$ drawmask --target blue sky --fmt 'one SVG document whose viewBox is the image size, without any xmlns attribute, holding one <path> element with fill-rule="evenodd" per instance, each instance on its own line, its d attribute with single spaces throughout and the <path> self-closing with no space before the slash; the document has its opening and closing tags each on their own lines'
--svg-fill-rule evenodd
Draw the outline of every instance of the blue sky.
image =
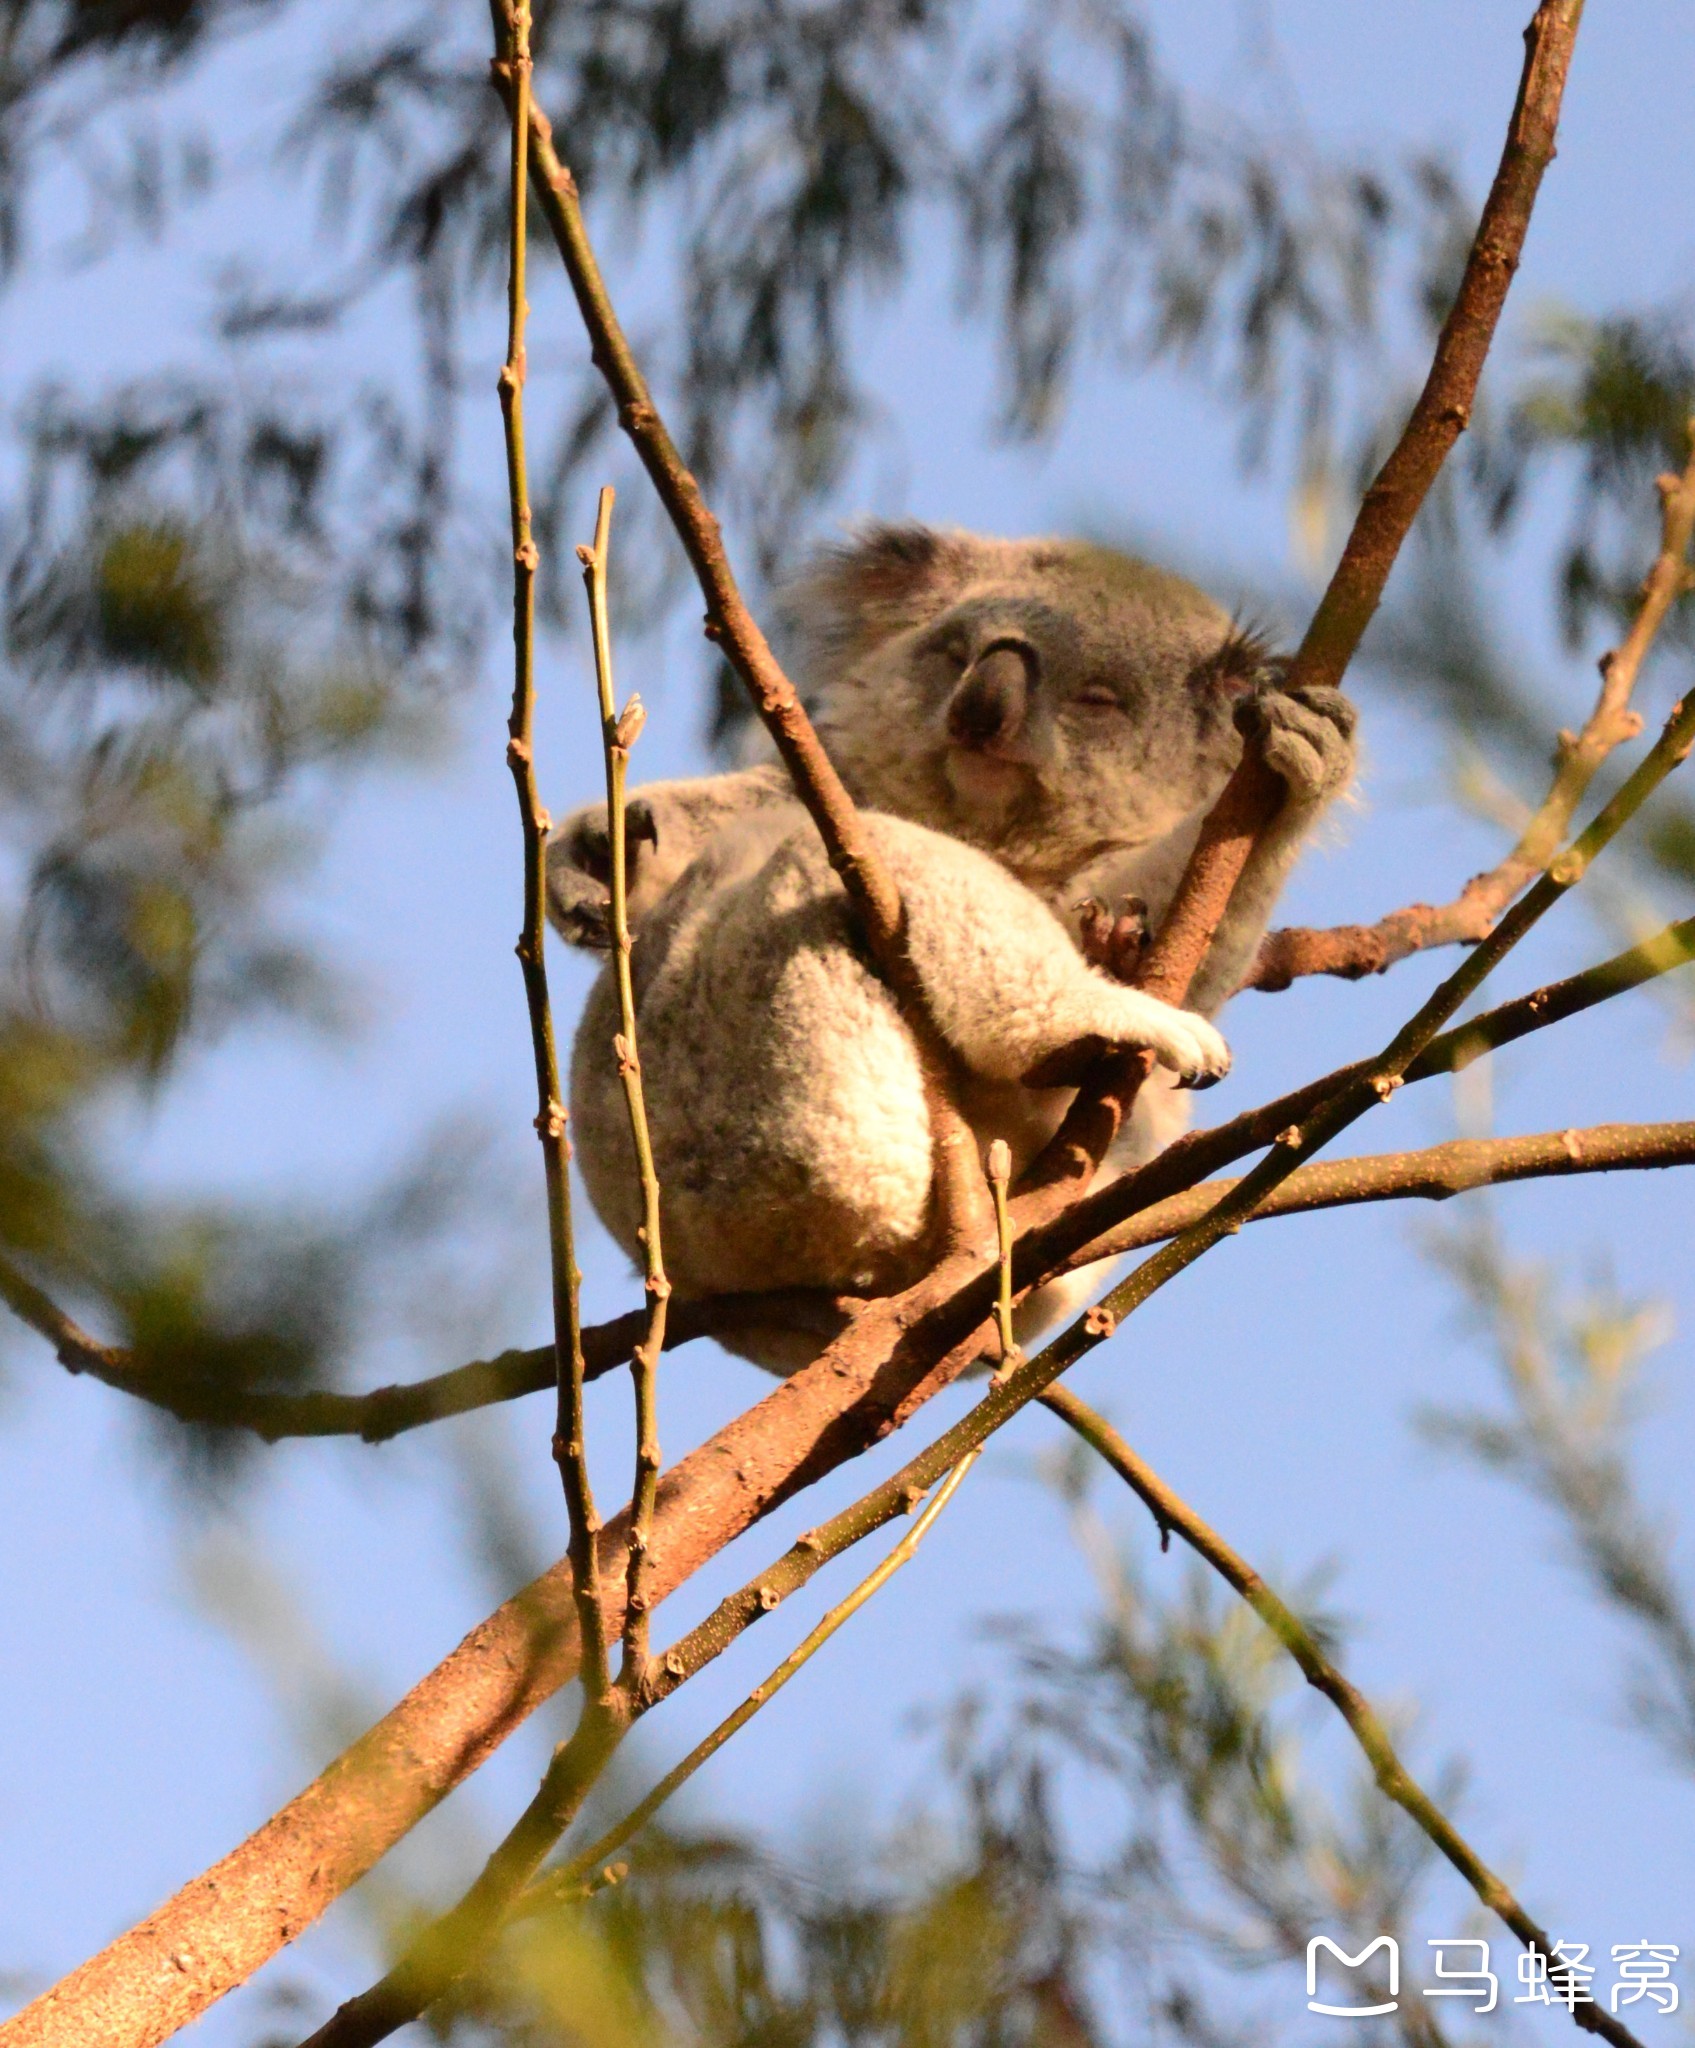
<svg viewBox="0 0 1695 2048">
<path fill-rule="evenodd" d="M 1557 1936 L 1695 1941 L 1695 1792 L 1620 1723 L 1621 1638 L 1561 1570 L 1551 1528 L 1524 1502 L 1417 1447 L 1407 1417 L 1423 1401 L 1487 1402 L 1488 1371 L 1418 1249 L 1427 1214 L 1380 1209 L 1253 1229 L 1153 1302 L 1077 1381 L 1244 1553 L 1290 1580 L 1328 1562 L 1332 1602 L 1355 1622 L 1348 1667 L 1376 1700 L 1418 1710 L 1417 1760 L 1467 1759 L 1463 1825 Z M 437 1660 L 492 1603 L 466 1534 L 479 1432 L 516 1447 L 523 1507 L 551 1554 L 564 1540 L 541 1403 L 459 1427 L 448 1445 L 282 1446 L 264 1455 L 230 1509 L 192 1516 L 137 1445 L 142 1418 L 22 1337 L 6 1346 L 0 1402 L 0 1868 L 0 1967 L 58 1974 L 233 1844 L 334 1753 L 333 1732 L 292 1713 L 319 1643 L 376 1712 Z M 365 1026 L 331 1049 L 274 1032 L 201 1059 L 153 1120 L 120 1136 L 161 1185 L 356 1191 L 445 1116 L 467 1113 L 494 1132 L 497 1202 L 534 1200 L 513 1252 L 395 1357 L 408 1375 L 544 1333 L 539 1198 L 523 1000 L 512 955 L 516 853 L 497 648 L 433 767 L 375 777 L 331 817 L 325 859 L 302 883 L 301 920 L 353 977 Z M 1261 575 L 1291 575 L 1286 479 L 1240 474 L 1230 423 L 1177 378 L 1091 367 L 1057 436 L 1037 450 L 991 443 L 992 365 L 934 276 L 867 315 L 862 340 L 891 431 L 865 469 L 865 508 L 1012 532 L 1089 527 L 1157 536 L 1166 549 Z M 1029 1466 L 1056 1426 L 1043 1416 L 1007 1434 L 901 1577 L 701 1780 L 698 1804 L 781 1834 L 821 1812 L 844 1828 L 921 1798 L 933 1756 L 913 1719 L 1003 1669 L 984 1618 L 1034 1612 L 1062 1627 L 1088 1603 L 1083 1565 Z M 1436 0 L 1399 7 L 1208 1 L 1150 11 L 1174 68 L 1224 101 L 1267 90 L 1248 53 L 1269 35 L 1303 116 L 1324 142 L 1448 144 L 1480 192 L 1492 167 L 1517 74 L 1524 0 Z M 1687 157 L 1695 90 L 1684 9 L 1590 7 L 1560 142 L 1507 321 L 1511 349 L 1539 301 L 1595 310 L 1662 298 L 1691 286 Z M 1679 1330 L 1653 1367 L 1640 1470 L 1651 1503 L 1687 1522 L 1691 1316 L 1687 1187 L 1669 1177 L 1514 1189 L 1498 1205 L 1515 1249 L 1673 1301 Z M 1445 759 L 1425 729 L 1364 683 L 1364 800 L 1295 883 L 1289 921 L 1353 918 L 1459 885 L 1496 843 L 1440 803 Z M 176 246 L 32 285 L 6 315 L 12 393 L 74 340 L 92 371 L 145 369 L 206 300 L 211 263 Z M 1639 998 L 1498 1061 L 1494 1109 L 1502 1129 L 1690 1113 L 1691 1082 L 1652 1003 Z M 1381 1042 L 1439 971 L 1417 961 L 1385 981 L 1244 998 L 1226 1017 L 1237 1069 L 1204 1107 L 1225 1113 Z M 407 1849 L 409 1874 L 446 1895 L 529 1790 L 561 1720 L 552 1712 L 513 1741 Z M 840 1567 L 650 1722 L 640 1755 L 661 1768 L 768 1669 L 848 1579 Z M 627 649 L 620 675 L 651 709 L 638 767 L 646 777 L 700 765 L 694 657 L 676 634 Z M 555 811 L 594 793 L 599 772 L 586 669 L 574 648 L 549 660 L 540 730 L 544 790 Z M 674 1457 L 764 1390 L 753 1370 L 699 1346 L 671 1358 L 662 1379 L 664 1444 Z M 1490 574 L 1527 658 L 1580 705 L 1593 671 L 1552 647 L 1543 617 L 1550 504 Z M 664 1610 L 664 1637 L 884 1466 L 874 1457 L 754 1535 Z M 305 1986 L 318 2006 L 357 1987 L 370 1958 L 346 1908 L 266 1973 Z M 1436 1083 L 1399 1099 L 1358 1133 L 1359 1150 L 1430 1142 L 1453 1132 L 1452 1098 Z M 1513 960 L 1503 994 L 1602 951 L 1580 911 L 1565 909 Z M 209 1589 L 257 1612 L 245 1545 L 278 1565 L 267 1663 L 209 1612 Z M 582 1245 L 591 1314 L 636 1299 L 621 1263 L 591 1226 Z M 608 1492 L 624 1478 L 627 1394 L 611 1381 L 592 1395 Z M 209 2045 L 252 2040 L 266 1978 L 201 2025 Z M 489 326 L 489 401 L 464 417 L 498 478 L 497 330 Z M 577 346 L 559 290 L 538 284 L 534 319 L 562 362 Z M 556 1002 L 571 1015 L 585 986 L 579 965 L 556 952 Z M 1459 1931 L 1467 1896 L 1439 1877 L 1434 1914 Z M 300 210 L 279 185 L 266 231 L 299 233 Z M 1154 1572 L 1167 1571 L 1129 1510 L 1108 1502 Z M 214 207 L 207 246 L 236 225 Z"/>
</svg>

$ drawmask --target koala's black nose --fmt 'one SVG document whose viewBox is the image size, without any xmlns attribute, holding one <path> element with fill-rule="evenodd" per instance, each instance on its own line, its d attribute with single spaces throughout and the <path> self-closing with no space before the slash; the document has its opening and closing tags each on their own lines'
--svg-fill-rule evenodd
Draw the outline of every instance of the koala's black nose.
<svg viewBox="0 0 1695 2048">
<path fill-rule="evenodd" d="M 1022 643 L 1002 641 L 990 646 L 967 670 L 949 704 L 946 723 L 949 736 L 955 743 L 978 751 L 1006 745 L 1018 736 L 1026 720 L 1030 692 L 1037 678 L 1038 667 L 1034 650 Z"/>
</svg>

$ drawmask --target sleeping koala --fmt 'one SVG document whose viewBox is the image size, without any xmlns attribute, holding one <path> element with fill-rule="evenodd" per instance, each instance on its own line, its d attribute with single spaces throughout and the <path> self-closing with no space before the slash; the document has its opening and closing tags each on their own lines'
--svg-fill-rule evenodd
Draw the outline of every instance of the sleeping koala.
<svg viewBox="0 0 1695 2048">
<path fill-rule="evenodd" d="M 1303 838 L 1353 772 L 1353 707 L 1335 690 L 1281 691 L 1279 665 L 1193 585 L 1142 562 L 1084 542 L 1000 540 L 908 526 L 874 528 L 822 558 L 786 599 L 819 729 L 902 895 L 911 958 L 935 1026 L 955 1058 L 957 1100 L 983 1146 L 1004 1137 L 1019 1172 L 1058 1126 L 1074 1089 L 1050 1084 L 1103 1046 L 1149 1049 L 1160 1063 L 1102 1173 L 1115 1174 L 1168 1144 L 1188 1119 L 1184 1084 L 1206 1084 L 1228 1069 L 1226 1044 L 1208 1020 L 1240 982 Z M 775 764 L 644 789 L 629 803 L 629 896 L 639 1033 L 671 1281 L 681 1298 L 803 1285 L 863 1296 L 909 1285 L 930 1263 L 933 1151 L 919 1057 L 891 994 L 876 975 L 814 827 Z M 1078 923 L 1088 899 L 1140 898 L 1158 927 L 1206 813 L 1240 756 L 1239 720 L 1251 723 L 1288 795 L 1256 849 L 1183 1010 L 1121 985 L 1085 962 Z M 634 1259 L 641 1197 L 612 1043 L 619 1024 L 611 972 L 592 990 L 576 1040 L 571 1083 L 577 1154 L 596 1211 Z M 606 946 L 608 854 L 604 807 L 591 805 L 562 822 L 548 849 L 549 915 L 571 944 Z M 776 1330 L 737 1337 L 733 1348 L 780 1372 L 815 1356 L 817 1341 Z M 1100 1281 L 1084 1274 L 1027 1304 L 1021 1334 L 1033 1334 Z"/>
</svg>

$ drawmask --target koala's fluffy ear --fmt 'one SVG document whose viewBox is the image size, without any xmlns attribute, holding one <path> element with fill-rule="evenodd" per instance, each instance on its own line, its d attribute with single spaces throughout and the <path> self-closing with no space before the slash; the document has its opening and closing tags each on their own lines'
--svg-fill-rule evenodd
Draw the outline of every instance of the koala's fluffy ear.
<svg viewBox="0 0 1695 2048">
<path fill-rule="evenodd" d="M 804 675 L 813 684 L 821 684 L 864 651 L 934 615 L 972 578 L 982 544 L 967 534 L 919 525 L 874 523 L 861 527 L 848 542 L 822 550 L 780 597 L 782 617 Z"/>
</svg>

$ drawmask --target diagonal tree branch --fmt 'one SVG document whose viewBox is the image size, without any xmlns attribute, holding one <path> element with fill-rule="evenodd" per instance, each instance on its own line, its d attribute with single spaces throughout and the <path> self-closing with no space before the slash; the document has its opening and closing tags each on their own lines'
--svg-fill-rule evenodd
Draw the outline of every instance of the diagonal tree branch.
<svg viewBox="0 0 1695 2048">
<path fill-rule="evenodd" d="M 1543 174 L 1554 155 L 1557 124 L 1584 0 L 1542 0 L 1525 32 L 1525 61 L 1503 152 L 1472 242 L 1455 300 L 1442 327 L 1426 382 L 1398 441 L 1365 495 L 1338 564 L 1290 667 L 1289 686 L 1340 684 L 1376 608 L 1412 524 L 1452 447 L 1469 423 L 1478 384 L 1521 253 Z"/>
<path fill-rule="evenodd" d="M 912 1528 L 844 1599 L 831 1608 L 774 1671 L 680 1761 L 620 1823 L 557 1871 L 528 1885 L 550 1840 L 537 1850 L 542 1830 L 534 1823 L 537 1801 L 487 1865 L 470 1892 L 410 1945 L 407 1956 L 372 1987 L 346 2003 L 301 2048 L 370 2048 L 422 2014 L 471 1966 L 510 1912 L 526 1903 L 580 1894 L 586 1878 L 734 1736 L 910 1559 L 976 1460 L 970 1453 L 946 1475 Z M 626 1696 L 631 1720 L 650 1710 L 670 1691 L 646 1688 Z M 547 1831 L 555 1840 L 580 1805 L 580 1796 L 568 1809 L 559 1801 L 545 1809 Z"/>
<path fill-rule="evenodd" d="M 561 1564 L 501 1610 L 320 1779 L 222 1862 L 0 2029 L 6 2048 L 75 2048 L 94 2037 L 116 2048 L 149 2048 L 248 1975 L 338 1896 L 572 1670 L 571 1573 Z M 662 1481 L 652 1584 L 657 1600 L 772 1506 L 895 1426 L 975 1355 L 968 1342 L 992 1302 L 993 1260 L 955 1249 L 918 1289 L 864 1311 L 844 1337 Z M 1527 32 L 1527 59 L 1505 153 L 1423 399 L 1361 511 L 1341 565 L 1296 660 L 1301 681 L 1340 680 L 1422 498 L 1464 420 L 1550 149 L 1579 0 L 1543 0 Z M 804 712 L 737 593 L 715 524 L 665 433 L 611 310 L 585 235 L 573 180 L 558 160 L 545 119 L 532 107 L 528 130 L 538 193 L 621 416 L 691 555 L 717 638 L 750 687 L 904 1009 L 909 1002 L 897 902 Z M 1125 1285 L 1150 1291 L 1207 1248 L 1239 1216 L 1377 1097 L 1307 1091 L 1319 1104 L 1298 1148 L 1271 1160 Z M 1018 1369 L 923 1458 L 940 1457 L 926 1488 L 1064 1369 L 1073 1334 Z M 958 1142 L 938 1146 L 940 1208 L 954 1246 L 974 1241 L 987 1199 L 974 1151 Z M 1386 1052 L 1371 1079 L 1389 1089 L 1448 1014 L 1428 1006 Z M 1548 902 L 1533 890 L 1491 941 L 1496 959 Z M 940 1087 L 933 1128 L 957 1142 L 963 1123 L 944 1126 L 946 1090 Z M 908 1017 L 924 1045 L 930 1032 L 920 1004 Z M 497 61 L 496 82 L 513 96 L 517 76 Z"/>
<path fill-rule="evenodd" d="M 1550 1979 L 1566 1982 L 1565 1966 L 1555 1957 L 1552 1939 L 1527 1913 L 1507 1885 L 1477 1855 L 1402 1764 L 1387 1731 L 1367 1699 L 1323 1652 L 1314 1636 L 1264 1579 L 1146 1464 L 1102 1416 L 1069 1389 L 1059 1385 L 1040 1399 L 1086 1441 L 1146 1504 L 1165 1540 L 1173 1531 L 1244 1600 L 1284 1646 L 1309 1683 L 1335 1705 L 1366 1756 L 1380 1790 L 1406 1812 L 1473 1889 L 1480 1901 L 1525 1944 L 1550 1957 Z M 1629 2030 L 1592 2002 L 1581 2013 L 1573 2006 L 1574 2021 L 1620 2048 L 1641 2048 Z"/>
<path fill-rule="evenodd" d="M 919 1048 L 932 1127 L 940 1248 L 953 1249 L 982 1238 L 989 1226 L 987 1196 L 974 1139 L 953 1099 L 951 1056 L 932 1023 L 909 958 L 899 892 L 791 683 L 739 591 L 716 519 L 671 438 L 617 317 L 584 223 L 575 178 L 556 152 L 550 121 L 533 103 L 527 106 L 534 187 L 567 273 L 591 346 L 591 354 L 615 401 L 619 423 L 633 444 L 690 560 L 706 603 L 705 630 L 741 678 L 814 824 L 863 930 L 879 971 L 891 989 Z M 511 106 L 518 82 L 497 58 L 493 80 Z"/>
</svg>

